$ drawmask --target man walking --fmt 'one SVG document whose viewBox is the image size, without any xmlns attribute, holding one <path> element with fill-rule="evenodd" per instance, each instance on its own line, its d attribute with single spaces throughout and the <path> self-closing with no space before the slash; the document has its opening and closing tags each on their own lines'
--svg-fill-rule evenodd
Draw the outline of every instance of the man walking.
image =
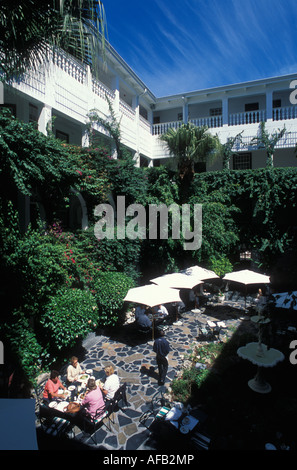
<svg viewBox="0 0 297 470">
<path fill-rule="evenodd" d="M 164 338 L 165 333 L 162 329 L 159 333 L 159 337 L 154 341 L 153 350 L 156 354 L 156 359 L 159 371 L 159 378 L 158 385 L 164 385 L 168 368 L 168 363 L 167 356 L 170 350 L 170 347 L 168 341 Z"/>
</svg>

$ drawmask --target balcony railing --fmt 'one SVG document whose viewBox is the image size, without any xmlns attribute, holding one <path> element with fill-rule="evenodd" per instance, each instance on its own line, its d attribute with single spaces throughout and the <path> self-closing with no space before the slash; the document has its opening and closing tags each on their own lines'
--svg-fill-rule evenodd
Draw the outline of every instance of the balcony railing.
<svg viewBox="0 0 297 470">
<path fill-rule="evenodd" d="M 174 121 L 170 122 L 153 124 L 152 129 L 152 134 L 155 135 L 159 135 L 163 134 L 167 132 L 169 128 L 178 129 L 185 123 L 181 120 L 178 121 Z"/>
<path fill-rule="evenodd" d="M 263 149 L 264 148 L 253 144 L 252 142 L 255 137 L 256 136 L 244 136 L 241 140 L 236 142 L 232 149 L 233 152 L 244 151 L 250 151 L 259 149 Z M 296 146 L 297 142 L 297 132 L 286 132 L 282 138 L 277 142 L 276 147 L 276 148 L 280 149 L 281 148 L 293 148 Z"/>
<path fill-rule="evenodd" d="M 297 106 L 290 106 L 288 107 L 274 108 L 273 111 L 273 120 L 276 121 L 281 120 L 292 119 L 297 118 Z"/>
<path fill-rule="evenodd" d="M 259 123 L 266 120 L 266 115 L 265 110 L 257 110 L 255 111 L 245 112 L 230 114 L 229 117 L 229 126 L 238 125 L 242 125 Z"/>
<path fill-rule="evenodd" d="M 222 127 L 223 123 L 222 119 L 222 115 L 218 115 L 218 116 L 205 117 L 193 119 L 188 120 L 195 125 L 199 127 L 206 126 L 210 128 Z"/>
</svg>

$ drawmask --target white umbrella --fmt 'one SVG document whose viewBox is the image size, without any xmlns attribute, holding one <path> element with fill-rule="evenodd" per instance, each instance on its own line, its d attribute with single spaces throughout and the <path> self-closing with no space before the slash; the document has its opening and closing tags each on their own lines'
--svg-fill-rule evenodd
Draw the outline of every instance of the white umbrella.
<svg viewBox="0 0 297 470">
<path fill-rule="evenodd" d="M 154 284 L 150 284 L 148 285 L 142 286 L 130 289 L 127 294 L 123 301 L 125 301 L 142 304 L 151 307 L 162 304 L 169 303 L 177 302 L 181 302 L 179 291 L 175 289 L 169 287 L 161 286 Z"/>
<path fill-rule="evenodd" d="M 189 274 L 195 276 L 200 279 L 203 280 L 205 280 L 219 278 L 219 277 L 215 272 L 199 266 L 197 265 L 191 267 L 181 271 L 181 273 Z"/>
<path fill-rule="evenodd" d="M 181 288 L 191 289 L 197 285 L 204 283 L 201 279 L 194 275 L 188 275 L 184 273 L 172 273 L 168 274 L 155 278 L 150 281 L 160 286 L 183 289 Z"/>
<path fill-rule="evenodd" d="M 223 278 L 223 280 L 231 281 L 240 283 L 245 285 L 256 284 L 269 284 L 270 282 L 270 277 L 253 271 L 247 270 L 240 270 L 242 271 L 237 271 L 229 273 L 226 274 Z"/>
<path fill-rule="evenodd" d="M 228 273 L 223 277 L 223 280 L 235 282 L 237 282 L 246 286 L 248 285 L 257 284 L 269 284 L 270 282 L 270 277 L 266 275 L 249 270 L 243 270 L 239 271 L 235 271 L 230 273 Z M 246 306 L 246 291 L 245 293 L 245 308 Z"/>
<path fill-rule="evenodd" d="M 275 307 L 280 308 L 290 309 L 297 310 L 297 291 L 294 291 L 290 292 L 286 292 L 282 293 L 272 294 L 275 299 Z"/>
<path fill-rule="evenodd" d="M 169 303 L 177 302 L 181 302 L 179 290 L 168 287 L 161 286 L 154 284 L 146 285 L 130 289 L 124 299 L 124 301 L 132 302 L 137 303 L 151 307 L 158 305 Z M 154 338 L 154 325 L 152 331 L 152 338 Z"/>
</svg>

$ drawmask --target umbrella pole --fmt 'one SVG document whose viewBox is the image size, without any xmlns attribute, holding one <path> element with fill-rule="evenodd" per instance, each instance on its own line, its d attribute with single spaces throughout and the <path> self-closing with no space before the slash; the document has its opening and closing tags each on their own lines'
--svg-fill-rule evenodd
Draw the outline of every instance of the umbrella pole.
<svg viewBox="0 0 297 470">
<path fill-rule="evenodd" d="M 152 318 L 152 340 L 154 340 L 154 315 Z"/>
</svg>

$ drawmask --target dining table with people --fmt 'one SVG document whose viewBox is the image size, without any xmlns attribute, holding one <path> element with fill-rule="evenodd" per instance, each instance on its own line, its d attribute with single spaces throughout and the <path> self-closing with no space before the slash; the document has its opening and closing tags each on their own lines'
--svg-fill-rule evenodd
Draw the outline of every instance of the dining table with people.
<svg viewBox="0 0 297 470">
<path fill-rule="evenodd" d="M 91 369 L 87 369 L 77 376 L 75 381 L 71 383 L 68 380 L 68 369 L 65 378 L 61 379 L 58 371 L 52 370 L 49 378 L 45 385 L 43 395 L 42 412 L 45 416 L 53 418 L 57 417 L 66 419 L 82 430 L 86 419 L 93 418 L 102 412 L 102 414 L 107 413 L 110 402 L 120 386 L 120 381 L 118 376 L 115 372 L 113 365 L 108 365 L 101 371 Z M 67 383 L 64 386 L 63 382 Z"/>
</svg>

